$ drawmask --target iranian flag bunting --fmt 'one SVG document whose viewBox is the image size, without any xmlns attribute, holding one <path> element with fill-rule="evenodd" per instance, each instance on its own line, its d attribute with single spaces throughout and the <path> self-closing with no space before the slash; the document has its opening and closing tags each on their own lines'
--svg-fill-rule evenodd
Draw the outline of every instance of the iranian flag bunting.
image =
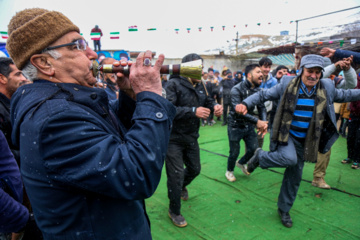
<svg viewBox="0 0 360 240">
<path fill-rule="evenodd" d="M 91 36 L 91 40 L 100 40 L 101 36 L 101 33 L 99 32 L 93 32 L 89 35 Z"/>
<path fill-rule="evenodd" d="M 138 31 L 138 29 L 136 25 L 132 26 L 129 26 L 128 28 L 129 32 L 136 31 Z"/>
<path fill-rule="evenodd" d="M 110 32 L 110 39 L 119 39 L 120 37 L 119 36 L 120 32 Z"/>
<path fill-rule="evenodd" d="M 147 31 L 156 31 L 156 28 L 148 28 Z"/>
<path fill-rule="evenodd" d="M 0 34 L 2 38 L 3 39 L 7 39 L 8 37 L 8 33 L 6 32 L 1 31 Z"/>
</svg>

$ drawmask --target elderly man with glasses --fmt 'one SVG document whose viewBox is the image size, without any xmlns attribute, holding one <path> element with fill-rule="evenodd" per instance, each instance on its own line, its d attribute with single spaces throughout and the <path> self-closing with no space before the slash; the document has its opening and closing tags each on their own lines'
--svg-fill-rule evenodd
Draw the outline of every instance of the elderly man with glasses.
<svg viewBox="0 0 360 240">
<path fill-rule="evenodd" d="M 13 126 L 12 140 L 20 147 L 21 174 L 32 205 L 36 221 L 45 239 L 151 239 L 149 219 L 146 213 L 144 200 L 153 194 L 159 182 L 168 144 L 172 123 L 176 110 L 172 104 L 161 96 L 162 90 L 159 71 L 165 56 L 160 55 L 154 66 L 151 66 L 152 52 L 140 53 L 136 61 L 131 67 L 130 77 L 117 73 L 120 92 L 118 100 L 109 102 L 105 90 L 93 87 L 97 82 L 92 72 L 92 60 L 97 59 L 97 54 L 88 47 L 79 30 L 69 19 L 59 12 L 35 8 L 24 10 L 16 14 L 9 23 L 7 49 L 17 67 L 33 80 L 33 84 L 23 86 L 13 95 L 11 119 Z"/>
</svg>

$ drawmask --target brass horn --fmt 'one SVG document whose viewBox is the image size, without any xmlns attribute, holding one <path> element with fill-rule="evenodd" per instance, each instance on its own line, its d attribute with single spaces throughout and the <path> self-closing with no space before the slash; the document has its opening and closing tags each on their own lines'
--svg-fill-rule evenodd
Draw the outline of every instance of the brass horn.
<svg viewBox="0 0 360 240">
<path fill-rule="evenodd" d="M 181 75 L 179 76 L 187 77 L 200 80 L 202 75 L 202 60 L 199 59 L 194 61 L 178 64 L 163 65 L 160 70 L 160 74 Z M 112 64 L 108 64 L 100 65 L 94 59 L 92 66 L 92 70 L 93 74 L 96 78 L 99 72 L 108 73 L 115 73 L 120 72 L 124 74 L 125 75 L 129 75 L 130 73 L 131 66 L 113 66 Z"/>
</svg>

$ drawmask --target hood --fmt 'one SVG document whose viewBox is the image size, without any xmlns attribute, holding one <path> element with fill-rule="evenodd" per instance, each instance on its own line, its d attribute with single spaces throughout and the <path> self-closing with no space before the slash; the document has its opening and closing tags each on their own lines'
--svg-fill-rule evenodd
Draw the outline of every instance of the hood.
<svg viewBox="0 0 360 240">
<path fill-rule="evenodd" d="M 12 138 L 13 143 L 18 146 L 20 126 L 25 116 L 29 118 L 48 100 L 53 99 L 65 99 L 69 101 L 73 101 L 87 106 L 100 114 L 104 113 L 102 109 L 93 109 L 97 102 L 102 102 L 102 104 L 107 110 L 108 106 L 108 100 L 106 92 L 102 89 L 85 87 L 77 84 L 67 83 L 55 83 L 44 80 L 34 80 L 34 83 L 21 86 L 14 94 L 11 99 L 11 109 L 10 116 L 13 127 Z"/>
</svg>

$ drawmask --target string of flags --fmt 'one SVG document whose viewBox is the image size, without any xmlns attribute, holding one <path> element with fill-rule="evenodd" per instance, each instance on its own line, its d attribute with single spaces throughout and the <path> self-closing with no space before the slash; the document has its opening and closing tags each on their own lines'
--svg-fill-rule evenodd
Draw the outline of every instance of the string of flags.
<svg viewBox="0 0 360 240">
<path fill-rule="evenodd" d="M 338 42 L 340 47 L 343 47 L 344 43 L 348 43 L 352 44 L 352 45 L 357 43 L 357 39 L 353 39 L 347 40 L 339 39 L 341 40 L 335 40 L 323 41 L 315 42 L 309 41 L 311 42 L 298 42 L 297 44 L 301 45 L 302 46 L 308 46 L 312 47 L 316 45 L 315 44 L 319 46 L 324 45 L 324 43 L 326 43 L 333 44 Z M 296 45 L 296 42 L 295 43 Z"/>
</svg>

